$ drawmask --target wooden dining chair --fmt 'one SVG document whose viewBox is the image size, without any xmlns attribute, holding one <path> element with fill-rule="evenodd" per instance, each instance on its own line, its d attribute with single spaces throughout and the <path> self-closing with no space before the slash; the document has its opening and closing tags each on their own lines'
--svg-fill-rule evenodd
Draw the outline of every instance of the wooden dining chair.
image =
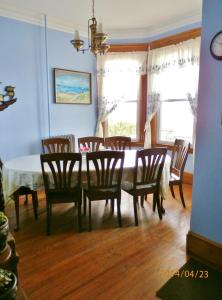
<svg viewBox="0 0 222 300">
<path fill-rule="evenodd" d="M 48 138 L 42 140 L 42 151 L 44 154 L 49 153 L 63 153 L 70 152 L 70 140 L 67 138 Z"/>
<path fill-rule="evenodd" d="M 78 227 L 81 232 L 81 212 L 82 196 L 81 177 L 81 173 L 82 157 L 80 153 L 54 153 L 52 154 L 42 154 L 40 157 L 46 196 L 47 218 L 47 235 L 51 234 L 51 227 L 52 205 L 59 203 L 77 203 L 78 209 Z"/>
<path fill-rule="evenodd" d="M 173 186 L 178 185 L 179 187 L 179 191 L 182 204 L 184 208 L 186 207 L 183 194 L 183 190 L 182 186 L 183 180 L 184 170 L 190 148 L 190 143 L 182 139 L 176 139 L 173 147 L 171 160 L 170 173 L 171 171 L 170 177 L 170 181 L 169 183 L 172 196 L 175 198 L 175 194 L 174 191 Z"/>
<path fill-rule="evenodd" d="M 38 212 L 37 214 L 38 202 L 37 191 L 31 190 L 29 187 L 21 186 L 13 193 L 12 197 L 14 201 L 15 205 L 16 221 L 16 227 L 13 229 L 16 231 L 20 230 L 19 229 L 19 201 L 21 196 L 26 196 L 26 200 L 29 195 L 33 196 L 32 197 L 32 201 L 34 214 L 35 219 L 38 219 Z M 2 186 L 2 174 L 1 176 L 3 165 L 3 164 L 0 158 L 0 160 L 0 192 L 1 202 L 1 206 L 0 210 L 4 210 L 4 202 Z"/>
<path fill-rule="evenodd" d="M 116 198 L 117 204 L 118 222 L 120 227 L 122 226 L 121 215 L 121 210 L 120 206 L 121 202 L 121 181 L 123 169 L 124 156 L 125 154 L 124 152 L 116 151 L 111 151 L 107 150 L 105 151 L 92 152 L 86 154 L 87 168 L 87 184 L 84 188 L 84 212 L 86 207 L 86 200 L 88 197 L 89 223 L 89 230 L 90 232 L 92 227 L 91 222 L 91 202 L 93 201 L 111 199 L 114 208 L 114 202 Z"/>
<path fill-rule="evenodd" d="M 84 137 L 78 138 L 78 142 L 79 150 L 82 147 L 87 147 L 89 148 L 91 152 L 98 151 L 99 151 L 100 147 L 103 146 L 104 146 L 104 138 L 97 137 L 93 136 L 87 136 L 89 137 Z"/>
<path fill-rule="evenodd" d="M 130 137 L 122 136 L 111 136 L 113 137 L 109 137 L 105 138 L 105 147 L 113 150 L 125 150 L 126 148 L 131 149 L 131 139 Z"/>
<path fill-rule="evenodd" d="M 160 193 L 160 181 L 165 160 L 167 149 L 165 148 L 153 148 L 151 149 L 137 150 L 136 156 L 134 172 L 134 177 L 133 182 L 123 182 L 122 187 L 123 190 L 133 196 L 134 213 L 135 221 L 135 225 L 138 226 L 137 205 L 139 195 L 141 198 L 141 204 L 143 207 L 143 201 L 144 197 L 148 194 L 153 194 L 153 209 L 155 210 L 156 204 L 158 210 L 159 218 L 162 219 L 162 212 L 159 193 Z"/>
</svg>

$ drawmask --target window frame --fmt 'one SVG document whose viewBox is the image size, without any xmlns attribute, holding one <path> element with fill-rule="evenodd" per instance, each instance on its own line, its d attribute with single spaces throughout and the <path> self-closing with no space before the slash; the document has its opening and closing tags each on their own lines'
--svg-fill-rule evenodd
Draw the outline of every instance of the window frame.
<svg viewBox="0 0 222 300">
<path fill-rule="evenodd" d="M 201 36 L 201 28 L 196 28 L 184 32 L 169 36 L 168 37 L 152 41 L 150 43 L 132 44 L 111 44 L 109 52 L 120 52 L 141 51 L 148 51 L 148 49 L 155 49 L 178 43 L 194 38 Z M 142 75 L 141 78 L 142 85 L 141 90 L 141 98 L 139 101 L 139 141 L 132 141 L 132 146 L 137 146 L 141 147 L 144 143 L 144 129 L 146 121 L 147 101 L 147 75 Z M 151 121 L 151 143 L 153 147 L 158 146 L 166 147 L 170 150 L 174 149 L 172 143 L 158 143 L 157 139 L 158 131 L 158 117 L 156 114 Z M 105 137 L 106 135 L 108 126 L 107 122 L 103 122 L 103 131 Z M 193 153 L 193 150 L 191 146 L 189 153 Z"/>
<path fill-rule="evenodd" d="M 157 113 L 157 137 L 156 135 L 157 144 L 173 145 L 175 143 L 168 141 L 160 140 L 159 136 L 160 134 L 160 130 L 161 122 L 160 117 L 161 119 L 161 107 L 159 109 L 159 111 Z M 164 100 L 160 102 L 160 105 L 161 106 L 162 102 L 163 103 L 185 102 L 189 103 L 188 99 L 166 99 L 168 100 Z M 193 146 L 191 142 L 191 147 Z M 194 125 L 193 123 L 192 125 Z M 193 139 L 193 136 L 192 137 Z"/>
<path fill-rule="evenodd" d="M 138 128 L 138 139 L 136 140 L 132 140 L 131 145 L 137 147 L 142 147 L 144 143 L 144 129 L 146 121 L 147 101 L 147 74 L 143 74 L 145 75 L 141 75 L 140 82 L 141 86 L 141 90 L 140 97 L 138 103 L 139 107 L 138 108 L 138 116 L 137 120 Z M 140 51 L 147 51 L 148 49 L 148 44 L 132 44 L 128 45 L 111 45 L 109 52 L 121 52 Z M 108 121 L 102 123 L 103 129 L 103 134 L 106 138 L 108 131 Z"/>
<path fill-rule="evenodd" d="M 134 146 L 142 147 L 144 143 L 145 134 L 144 129 L 146 121 L 147 103 L 147 75 L 145 74 L 146 75 L 141 75 L 140 83 L 141 85 L 141 90 L 140 97 L 138 101 L 138 114 L 137 118 L 138 132 L 138 139 L 134 140 L 132 140 L 131 145 Z M 104 122 L 103 123 L 103 135 L 106 136 L 108 135 L 108 121 Z"/>
</svg>

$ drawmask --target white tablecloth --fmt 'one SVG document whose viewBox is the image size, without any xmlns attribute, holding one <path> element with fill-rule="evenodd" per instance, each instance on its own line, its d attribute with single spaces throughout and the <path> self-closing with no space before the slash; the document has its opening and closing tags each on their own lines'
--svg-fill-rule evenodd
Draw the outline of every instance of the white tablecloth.
<svg viewBox="0 0 222 300">
<path fill-rule="evenodd" d="M 28 187 L 33 190 L 43 190 L 44 188 L 40 159 L 40 155 L 30 155 L 16 158 L 5 162 L 3 168 L 2 178 L 3 182 L 3 188 L 4 198 L 6 203 L 11 199 L 10 197 L 20 186 L 24 186 Z M 126 150 L 124 163 L 123 176 L 122 181 L 133 181 L 133 173 L 135 162 L 135 158 L 136 150 Z M 170 174 L 170 156 L 167 155 L 164 166 L 161 181 L 161 195 L 165 198 L 168 190 Z M 82 177 L 84 181 L 86 178 L 86 160 L 83 155 L 82 166 Z"/>
</svg>

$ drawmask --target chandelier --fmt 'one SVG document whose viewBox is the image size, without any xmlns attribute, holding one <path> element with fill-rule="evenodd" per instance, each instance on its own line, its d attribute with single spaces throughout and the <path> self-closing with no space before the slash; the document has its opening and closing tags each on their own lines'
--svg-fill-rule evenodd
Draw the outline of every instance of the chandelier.
<svg viewBox="0 0 222 300">
<path fill-rule="evenodd" d="M 104 54 L 109 50 L 110 46 L 110 45 L 106 43 L 106 41 L 108 37 L 108 35 L 102 32 L 102 24 L 100 23 L 97 29 L 97 21 L 94 15 L 94 0 L 92 0 L 92 18 L 88 20 L 88 47 L 83 49 L 84 45 L 84 41 L 80 39 L 79 33 L 76 29 L 74 39 L 70 41 L 71 43 L 77 51 L 81 51 L 83 53 L 90 50 L 92 52 L 96 55 L 97 54 Z"/>
</svg>

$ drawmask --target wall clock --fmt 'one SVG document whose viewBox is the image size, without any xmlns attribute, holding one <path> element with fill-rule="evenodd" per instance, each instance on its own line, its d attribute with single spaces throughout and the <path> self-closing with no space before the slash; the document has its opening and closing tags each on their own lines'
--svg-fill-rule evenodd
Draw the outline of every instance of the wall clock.
<svg viewBox="0 0 222 300">
<path fill-rule="evenodd" d="M 210 46 L 210 52 L 213 57 L 218 60 L 222 60 L 222 31 L 219 32 L 212 38 Z"/>
</svg>

